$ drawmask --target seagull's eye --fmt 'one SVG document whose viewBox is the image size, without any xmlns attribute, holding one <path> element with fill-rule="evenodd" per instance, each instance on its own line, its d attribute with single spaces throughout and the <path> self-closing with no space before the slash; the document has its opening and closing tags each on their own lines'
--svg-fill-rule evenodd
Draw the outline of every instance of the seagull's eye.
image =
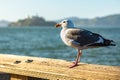
<svg viewBox="0 0 120 80">
<path fill-rule="evenodd" d="M 63 23 L 66 23 L 64 20 Z"/>
</svg>

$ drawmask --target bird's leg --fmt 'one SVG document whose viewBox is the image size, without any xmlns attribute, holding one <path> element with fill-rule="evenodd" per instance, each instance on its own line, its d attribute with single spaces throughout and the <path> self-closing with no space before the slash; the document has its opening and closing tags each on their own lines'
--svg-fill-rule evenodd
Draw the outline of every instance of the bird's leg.
<svg viewBox="0 0 120 80">
<path fill-rule="evenodd" d="M 81 54 L 82 56 L 82 51 L 78 49 L 78 52 L 76 60 L 73 64 L 73 65 L 70 66 L 70 68 L 72 68 L 76 66 L 78 66 L 78 64 L 80 60 Z"/>
</svg>

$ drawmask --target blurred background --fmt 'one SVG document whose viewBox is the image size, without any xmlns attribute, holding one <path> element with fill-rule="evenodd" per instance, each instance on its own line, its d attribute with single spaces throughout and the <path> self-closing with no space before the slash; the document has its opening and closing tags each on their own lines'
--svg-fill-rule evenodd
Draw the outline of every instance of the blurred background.
<svg viewBox="0 0 120 80">
<path fill-rule="evenodd" d="M 120 0 L 51 0 L 53 1 L 47 0 L 0 0 L 0 54 L 8 54 L 23 55 L 28 56 L 43 57 L 48 58 L 61 59 L 71 61 L 75 60 L 77 54 L 77 50 L 74 49 L 66 46 L 62 41 L 59 34 L 61 29 L 61 28 L 57 29 L 53 26 L 57 23 L 64 19 L 71 19 L 74 23 L 76 27 L 83 28 L 102 35 L 103 37 L 114 40 L 116 44 L 116 46 L 112 47 L 96 48 L 83 50 L 84 55 L 83 53 L 81 60 L 81 62 L 96 64 L 109 65 L 120 66 L 120 4 Z"/>
</svg>

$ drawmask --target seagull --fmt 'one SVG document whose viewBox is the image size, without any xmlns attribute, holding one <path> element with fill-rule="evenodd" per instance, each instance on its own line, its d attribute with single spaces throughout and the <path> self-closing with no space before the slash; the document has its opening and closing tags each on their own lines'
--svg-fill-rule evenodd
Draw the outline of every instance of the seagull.
<svg viewBox="0 0 120 80">
<path fill-rule="evenodd" d="M 60 33 L 61 38 L 64 43 L 68 46 L 75 48 L 78 50 L 76 61 L 74 62 L 73 63 L 70 67 L 71 68 L 78 66 L 79 61 L 80 63 L 80 58 L 82 54 L 82 50 L 90 48 L 106 47 L 107 46 L 115 46 L 115 44 L 113 40 L 106 39 L 99 34 L 95 33 L 92 32 L 84 29 L 79 28 L 75 28 L 73 22 L 71 20 L 67 19 L 68 20 L 64 20 L 59 23 L 58 22 L 55 26 L 56 28 L 61 27 L 62 27 L 62 29 Z"/>
</svg>

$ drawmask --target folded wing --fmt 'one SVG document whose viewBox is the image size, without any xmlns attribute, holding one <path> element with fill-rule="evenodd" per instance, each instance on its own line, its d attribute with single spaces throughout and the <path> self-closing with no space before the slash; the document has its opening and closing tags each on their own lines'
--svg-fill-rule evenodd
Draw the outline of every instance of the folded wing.
<svg viewBox="0 0 120 80">
<path fill-rule="evenodd" d="M 68 29 L 66 32 L 66 37 L 80 44 L 79 46 L 93 46 L 91 45 L 96 46 L 102 46 L 104 42 L 104 38 L 100 35 L 95 33 L 93 33 L 87 30 L 81 29 Z"/>
</svg>

